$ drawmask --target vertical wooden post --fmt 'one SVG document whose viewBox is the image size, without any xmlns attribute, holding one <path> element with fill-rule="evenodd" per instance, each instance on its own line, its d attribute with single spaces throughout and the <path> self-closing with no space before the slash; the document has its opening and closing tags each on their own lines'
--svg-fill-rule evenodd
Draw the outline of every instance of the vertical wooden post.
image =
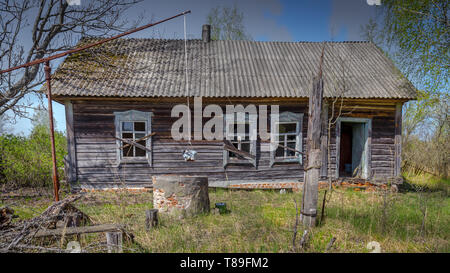
<svg viewBox="0 0 450 273">
<path fill-rule="evenodd" d="M 322 106 L 322 125 L 321 148 L 321 158 L 322 162 L 320 172 L 320 176 L 323 178 L 327 178 L 329 174 L 328 173 L 328 121 L 329 123 L 328 116 L 328 110 L 329 106 L 328 101 L 324 100 Z"/>
<path fill-rule="evenodd" d="M 49 61 L 46 61 L 44 66 L 47 88 L 48 94 L 47 92 L 48 102 L 49 121 L 50 123 L 50 135 L 51 147 L 53 167 L 53 180 L 54 192 L 55 202 L 59 201 L 59 182 L 57 169 L 56 156 L 55 142 L 54 137 L 54 129 L 53 118 L 52 105 L 51 82 L 51 69 L 49 65 Z"/>
<path fill-rule="evenodd" d="M 150 210 L 146 210 L 146 229 L 147 231 L 151 229 L 152 228 L 156 227 L 158 224 L 158 209 L 152 209 Z"/>
<path fill-rule="evenodd" d="M 318 189 L 321 165 L 321 139 L 322 109 L 323 91 L 322 68 L 324 52 L 324 48 L 323 46 L 320 61 L 318 76 L 313 78 L 313 88 L 310 94 L 309 101 L 309 114 L 308 121 L 307 144 L 308 149 L 307 156 L 307 165 L 305 169 L 305 173 L 302 208 L 301 215 L 303 224 L 308 227 L 313 227 L 315 224 L 317 213 Z"/>
<path fill-rule="evenodd" d="M 67 147 L 68 153 L 68 157 L 67 155 L 69 165 L 67 177 L 69 183 L 74 183 L 77 179 L 77 175 L 76 171 L 77 167 L 76 156 L 76 147 L 74 131 L 73 120 L 73 106 L 70 100 L 65 102 L 66 125 Z"/>
<path fill-rule="evenodd" d="M 318 184 L 320 176 L 321 160 L 321 138 L 320 140 L 321 132 L 321 108 L 323 92 L 323 82 L 321 77 L 314 77 L 313 88 L 309 100 L 309 111 L 308 128 L 307 141 L 308 145 L 307 162 L 307 166 L 305 170 L 305 177 L 302 210 L 302 220 L 304 225 L 310 227 L 314 227 L 317 214 L 318 188 Z"/>
<path fill-rule="evenodd" d="M 396 104 L 395 117 L 395 149 L 394 170 L 394 176 L 396 177 L 400 177 L 401 175 L 401 160 L 402 140 L 401 136 L 402 132 L 402 109 L 403 103 L 398 103 Z"/>
<path fill-rule="evenodd" d="M 121 232 L 106 232 L 107 247 L 108 253 L 122 253 L 123 251 L 122 243 L 123 241 L 123 233 Z"/>
</svg>

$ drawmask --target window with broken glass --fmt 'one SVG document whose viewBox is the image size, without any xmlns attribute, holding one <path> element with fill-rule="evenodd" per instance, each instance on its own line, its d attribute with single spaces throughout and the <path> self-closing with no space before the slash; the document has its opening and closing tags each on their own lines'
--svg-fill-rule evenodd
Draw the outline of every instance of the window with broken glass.
<svg viewBox="0 0 450 273">
<path fill-rule="evenodd" d="M 119 166 L 121 162 L 130 163 L 142 163 L 147 161 L 150 166 L 152 165 L 152 160 L 151 145 L 152 139 L 149 135 L 151 134 L 151 118 L 153 114 L 152 112 L 143 112 L 135 110 L 130 110 L 123 112 L 114 112 L 115 118 L 116 138 L 117 152 L 116 156 L 117 160 L 115 165 Z M 137 144 L 130 144 L 131 141 Z"/>
<path fill-rule="evenodd" d="M 276 149 L 275 156 L 278 159 L 287 159 L 298 158 L 299 154 L 295 152 L 296 148 L 297 138 L 297 132 L 298 122 L 279 122 L 278 125 L 279 132 L 278 143 L 278 148 Z"/>
<path fill-rule="evenodd" d="M 238 119 L 238 113 L 234 113 L 232 114 L 226 114 L 226 126 L 224 126 L 227 136 L 227 138 L 235 148 L 239 150 L 252 155 L 256 155 L 256 135 L 257 133 L 255 129 L 255 139 L 251 139 L 251 134 L 250 117 L 247 113 L 242 120 Z M 244 156 L 228 150 L 224 150 L 224 166 L 231 163 L 240 164 L 251 164 L 256 166 L 256 159 L 252 159 L 244 157 Z M 254 118 L 252 115 L 252 118 L 256 120 L 256 115 Z"/>
<path fill-rule="evenodd" d="M 302 152 L 302 126 L 303 114 L 300 113 L 284 112 L 279 115 L 279 121 L 273 125 L 278 127 L 278 135 L 272 135 L 273 139 L 271 140 L 277 145 L 274 151 L 271 151 L 271 166 L 275 163 L 292 162 L 297 162 L 302 163 L 302 154 L 299 152 Z"/>
<path fill-rule="evenodd" d="M 132 141 L 137 143 L 145 147 L 146 145 L 146 139 L 142 140 L 146 135 L 147 130 L 146 129 L 147 126 L 145 121 L 122 121 L 121 123 L 122 133 L 122 139 Z M 147 151 L 133 145 L 127 145 L 128 143 L 122 141 L 122 146 L 127 146 L 122 149 L 122 157 L 141 157 L 146 158 L 146 152 Z"/>
<path fill-rule="evenodd" d="M 237 149 L 245 152 L 250 153 L 250 148 L 251 144 L 250 137 L 250 126 L 248 122 L 247 120 L 247 122 L 238 124 L 237 123 L 229 125 L 234 127 L 234 135 L 230 141 Z M 233 152 L 229 151 L 228 150 L 229 156 L 229 158 L 233 160 L 240 159 L 244 159 L 243 157 Z M 244 128 L 244 132 L 240 133 L 237 133 L 239 128 L 237 127 L 241 126 Z"/>
</svg>

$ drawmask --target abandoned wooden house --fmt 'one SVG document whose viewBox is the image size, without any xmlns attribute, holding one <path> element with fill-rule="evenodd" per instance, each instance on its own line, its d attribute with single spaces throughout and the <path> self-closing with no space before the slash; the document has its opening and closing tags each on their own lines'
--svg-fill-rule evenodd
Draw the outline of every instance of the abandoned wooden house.
<svg viewBox="0 0 450 273">
<path fill-rule="evenodd" d="M 85 188 L 151 187 L 153 175 L 168 174 L 199 175 L 208 176 L 210 185 L 226 185 L 230 183 L 255 182 L 303 181 L 305 155 L 298 153 L 306 150 L 308 98 L 312 88 L 312 77 L 318 70 L 322 47 L 325 47 L 323 70 L 324 87 L 322 153 L 321 175 L 323 179 L 356 176 L 366 180 L 383 179 L 400 176 L 402 103 L 416 98 L 416 90 L 377 46 L 368 42 L 271 42 L 210 40 L 207 27 L 201 39 L 187 40 L 136 39 L 119 39 L 67 57 L 54 74 L 52 85 L 54 100 L 65 105 L 68 137 L 67 176 L 73 186 Z M 171 117 L 171 109 L 178 104 L 187 104 L 192 107 L 194 97 L 202 97 L 203 105 L 216 104 L 223 108 L 227 105 L 279 105 L 279 148 L 272 153 L 269 148 L 270 141 L 252 140 L 237 137 L 232 143 L 236 148 L 251 154 L 254 158 L 244 158 L 226 148 L 222 140 L 208 140 L 175 141 L 171 136 L 171 126 L 179 117 Z M 196 150 L 195 161 L 185 161 L 182 154 L 186 150 Z M 80 43 L 93 42 L 83 39 Z M 129 145 L 133 141 L 141 145 Z"/>
</svg>

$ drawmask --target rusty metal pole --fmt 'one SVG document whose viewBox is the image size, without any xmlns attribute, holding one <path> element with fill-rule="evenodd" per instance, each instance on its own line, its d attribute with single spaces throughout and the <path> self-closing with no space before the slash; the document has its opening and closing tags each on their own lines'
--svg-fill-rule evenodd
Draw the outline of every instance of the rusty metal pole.
<svg viewBox="0 0 450 273">
<path fill-rule="evenodd" d="M 53 181 L 54 193 L 55 201 L 59 201 L 59 182 L 57 169 L 56 156 L 55 141 L 54 136 L 54 132 L 53 115 L 52 106 L 51 83 L 51 69 L 49 63 L 49 61 L 46 61 L 44 66 L 46 82 L 47 86 L 48 108 L 50 127 L 50 132 L 51 150 L 52 154 L 53 172 Z"/>
</svg>

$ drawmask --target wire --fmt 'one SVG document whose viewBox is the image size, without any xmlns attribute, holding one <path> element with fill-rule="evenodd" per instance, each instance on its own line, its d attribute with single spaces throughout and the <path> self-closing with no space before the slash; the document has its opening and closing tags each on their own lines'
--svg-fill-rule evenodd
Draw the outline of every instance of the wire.
<svg viewBox="0 0 450 273">
<path fill-rule="evenodd" d="M 188 67 L 187 48 L 186 19 L 186 15 L 183 16 L 184 20 L 184 37 L 185 65 L 185 94 L 187 98 L 188 116 L 188 131 L 189 131 L 188 135 L 189 139 L 188 138 L 188 142 L 192 147 L 191 140 L 191 114 L 190 105 L 189 98 L 190 100 L 189 94 L 189 90 L 188 71 Z"/>
</svg>

